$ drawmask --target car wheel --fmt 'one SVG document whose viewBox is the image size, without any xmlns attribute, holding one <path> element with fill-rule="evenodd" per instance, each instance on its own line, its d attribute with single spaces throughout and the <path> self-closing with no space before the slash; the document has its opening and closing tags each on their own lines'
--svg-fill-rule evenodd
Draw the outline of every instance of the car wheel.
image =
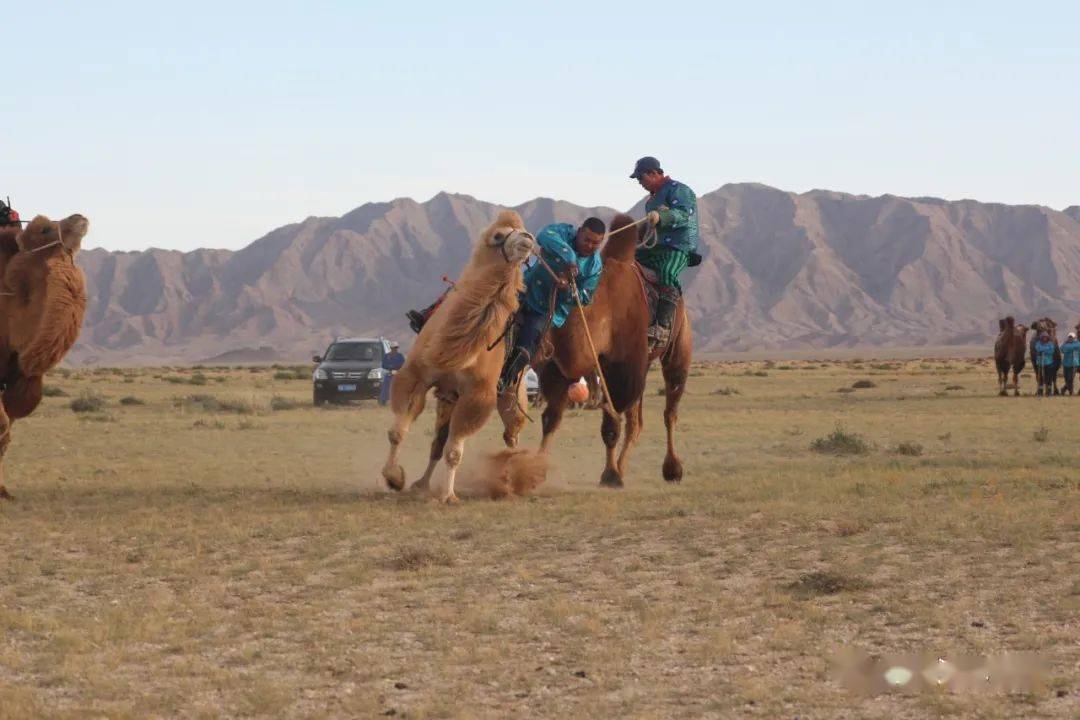
<svg viewBox="0 0 1080 720">
<path fill-rule="evenodd" d="M 313 403 L 315 407 L 321 406 L 326 403 L 326 399 L 321 396 L 316 390 L 313 394 Z"/>
</svg>

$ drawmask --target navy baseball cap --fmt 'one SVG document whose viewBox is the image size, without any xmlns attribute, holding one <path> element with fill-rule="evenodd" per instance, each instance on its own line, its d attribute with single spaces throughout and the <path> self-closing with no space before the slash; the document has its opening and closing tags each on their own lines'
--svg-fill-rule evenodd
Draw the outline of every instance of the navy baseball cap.
<svg viewBox="0 0 1080 720">
<path fill-rule="evenodd" d="M 659 171 L 662 169 L 659 161 L 655 157 L 648 156 L 637 159 L 633 173 L 628 177 L 636 179 L 648 171 Z"/>
</svg>

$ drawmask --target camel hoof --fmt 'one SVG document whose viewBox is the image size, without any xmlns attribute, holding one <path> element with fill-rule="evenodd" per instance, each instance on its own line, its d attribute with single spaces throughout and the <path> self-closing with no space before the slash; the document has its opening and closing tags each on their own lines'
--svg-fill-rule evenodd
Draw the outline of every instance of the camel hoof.
<svg viewBox="0 0 1080 720">
<path fill-rule="evenodd" d="M 504 432 L 503 437 L 504 443 L 506 447 L 512 449 L 517 447 L 518 440 L 516 435 L 512 435 L 507 432 Z"/>
<path fill-rule="evenodd" d="M 409 491 L 416 493 L 427 492 L 429 489 L 429 480 L 425 478 L 421 478 L 409 486 Z"/>
<path fill-rule="evenodd" d="M 16 499 L 9 493 L 4 485 L 0 485 L 0 500 L 4 500 L 13 501 Z"/>
<path fill-rule="evenodd" d="M 620 489 L 624 487 L 624 484 L 621 477 L 618 472 L 612 469 L 605 469 L 601 477 L 599 484 L 600 486 L 615 489 Z"/>
<path fill-rule="evenodd" d="M 681 462 L 674 458 L 665 458 L 662 469 L 664 480 L 670 483 L 679 483 L 683 478 L 683 467 Z"/>
<path fill-rule="evenodd" d="M 383 469 L 383 476 L 386 481 L 389 488 L 396 491 L 401 491 L 405 485 L 405 474 L 402 466 L 397 466 L 391 469 Z"/>
<path fill-rule="evenodd" d="M 1000 397 L 1001 396 L 1007 396 L 1007 391 L 1003 390 L 999 392 Z"/>
</svg>

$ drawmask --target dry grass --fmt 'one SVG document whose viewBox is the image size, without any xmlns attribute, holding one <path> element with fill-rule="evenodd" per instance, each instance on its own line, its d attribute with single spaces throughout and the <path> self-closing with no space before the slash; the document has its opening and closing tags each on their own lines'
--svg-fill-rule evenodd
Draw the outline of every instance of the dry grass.
<svg viewBox="0 0 1080 720">
<path fill-rule="evenodd" d="M 1074 568 L 1080 567 L 1080 448 L 1062 431 L 1034 441 L 1052 403 L 1062 419 L 1071 399 L 998 398 L 991 365 L 917 360 L 872 364 L 875 387 L 848 394 L 834 392 L 867 373 L 844 362 L 718 363 L 696 364 L 684 404 L 680 441 L 688 473 L 682 486 L 666 486 L 659 477 L 664 447 L 657 372 L 650 375 L 643 440 L 621 493 L 596 489 L 602 463 L 598 412 L 570 412 L 561 431 L 549 479 L 532 497 L 505 502 L 471 499 L 451 509 L 382 490 L 377 481 L 390 416 L 372 404 L 322 411 L 309 407 L 309 384 L 274 379 L 279 369 L 200 368 L 199 395 L 177 395 L 194 370 L 67 371 L 62 385 L 71 396 L 138 397 L 145 405 L 111 403 L 106 422 L 83 422 L 63 398 L 46 398 L 36 415 L 16 424 L 5 480 L 19 501 L 0 505 L 0 717 L 667 717 L 1070 718 L 1080 716 L 1080 588 Z M 1051 684 L 1037 695 L 988 698 L 936 696 L 854 697 L 829 678 L 827 656 L 840 642 L 878 653 L 935 650 L 985 654 L 1035 649 L 1051 659 Z M 840 422 L 877 449 L 919 445 L 921 455 L 885 451 L 841 456 L 812 452 L 809 439 L 827 437 Z M 410 436 L 404 460 L 412 480 L 426 463 L 430 413 Z M 482 467 L 482 450 L 498 450 L 498 428 L 491 424 L 467 449 L 466 466 Z M 945 383 L 965 386 L 964 393 L 939 394 Z M 524 441 L 533 446 L 540 430 L 530 425 Z"/>
</svg>

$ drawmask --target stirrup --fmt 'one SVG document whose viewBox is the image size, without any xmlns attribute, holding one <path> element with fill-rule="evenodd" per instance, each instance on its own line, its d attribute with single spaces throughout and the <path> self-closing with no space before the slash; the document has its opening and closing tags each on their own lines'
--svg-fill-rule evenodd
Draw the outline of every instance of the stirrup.
<svg viewBox="0 0 1080 720">
<path fill-rule="evenodd" d="M 650 349 L 665 345 L 669 341 L 671 333 L 671 329 L 659 324 L 655 324 L 649 327 L 647 335 Z"/>
<path fill-rule="evenodd" d="M 415 333 L 419 334 L 426 321 L 423 315 L 419 311 L 411 310 L 406 313 L 406 317 L 408 318 L 410 327 Z"/>
</svg>

